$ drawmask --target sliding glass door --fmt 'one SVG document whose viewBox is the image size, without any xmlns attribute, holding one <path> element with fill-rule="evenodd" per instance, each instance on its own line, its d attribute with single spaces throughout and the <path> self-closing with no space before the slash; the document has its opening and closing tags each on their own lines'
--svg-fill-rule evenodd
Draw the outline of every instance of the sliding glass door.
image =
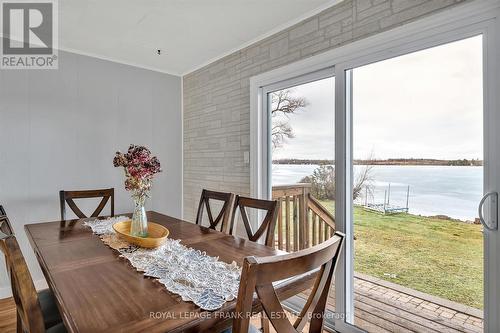
<svg viewBox="0 0 500 333">
<path fill-rule="evenodd" d="M 280 202 L 280 208 L 275 235 L 275 247 L 284 251 L 293 252 L 314 246 L 332 235 L 335 229 L 334 207 L 335 199 L 335 84 L 334 67 L 299 76 L 262 87 L 264 118 L 267 130 L 265 149 L 266 171 L 263 175 L 267 180 L 266 196 Z M 283 305 L 294 315 L 300 313 L 309 295 L 309 290 L 284 301 Z M 332 290 L 329 296 L 325 326 L 334 330 L 335 290 Z"/>
<path fill-rule="evenodd" d="M 351 194 L 348 201 L 351 233 L 351 309 L 354 313 L 349 318 L 349 323 L 368 332 L 418 331 L 423 332 L 479 332 L 483 331 L 484 281 L 483 225 L 479 221 L 478 205 L 482 198 L 484 177 L 482 35 L 469 38 L 353 68 L 347 71 L 350 82 L 348 91 L 351 104 L 352 135 Z"/>
<path fill-rule="evenodd" d="M 252 156 L 256 156 L 252 169 L 253 195 L 279 200 L 282 208 L 275 236 L 277 247 L 288 252 L 313 246 L 331 235 L 333 229 L 346 234 L 346 240 L 327 307 L 326 327 L 341 332 L 493 332 L 499 331 L 500 274 L 497 191 L 500 187 L 500 124 L 498 84 L 500 52 L 497 48 L 496 31 L 500 31 L 499 22 L 486 20 L 460 29 L 444 26 L 434 31 L 403 40 L 396 38 L 383 45 L 372 43 L 371 47 L 347 47 L 319 57 L 317 61 L 308 59 L 288 69 L 264 74 L 251 82 L 258 111 L 253 119 Z M 296 297 L 287 301 L 291 312 L 300 310 L 301 299 Z"/>
</svg>

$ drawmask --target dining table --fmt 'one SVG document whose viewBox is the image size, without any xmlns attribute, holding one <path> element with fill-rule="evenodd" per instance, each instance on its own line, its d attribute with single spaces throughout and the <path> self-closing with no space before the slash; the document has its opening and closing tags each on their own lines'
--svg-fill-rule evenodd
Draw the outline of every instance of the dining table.
<svg viewBox="0 0 500 333">
<path fill-rule="evenodd" d="M 75 219 L 71 220 L 29 224 L 25 226 L 26 233 L 49 287 L 55 296 L 56 302 L 68 332 L 96 333 L 103 332 L 215 332 L 229 328 L 234 318 L 237 300 L 228 301 L 217 311 L 204 311 L 190 301 L 183 301 L 180 296 L 170 292 L 154 278 L 147 277 L 136 269 L 116 251 L 106 245 L 83 223 L 90 219 Z M 176 218 L 152 211 L 147 211 L 148 220 L 165 226 L 170 232 L 169 237 L 178 240 L 187 247 L 202 251 L 227 263 L 236 262 L 240 267 L 246 256 L 264 257 L 284 254 L 280 250 Z M 316 275 L 312 273 L 277 283 L 274 289 L 281 300 L 288 298 L 310 288 Z M 262 310 L 256 296 L 253 303 L 253 311 L 257 313 Z"/>
</svg>

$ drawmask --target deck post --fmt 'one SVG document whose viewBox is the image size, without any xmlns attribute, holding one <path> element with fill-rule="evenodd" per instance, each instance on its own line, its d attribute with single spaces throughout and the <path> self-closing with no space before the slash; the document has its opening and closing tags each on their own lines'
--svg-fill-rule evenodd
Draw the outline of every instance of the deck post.
<svg viewBox="0 0 500 333">
<path fill-rule="evenodd" d="M 386 210 L 386 206 L 387 194 L 387 190 L 385 190 L 384 193 L 384 198 L 383 211 L 385 215 Z"/>
<path fill-rule="evenodd" d="M 299 230 L 300 226 L 299 219 L 300 214 L 299 209 L 299 200 L 297 196 L 293 196 L 292 198 L 293 206 L 293 247 L 294 251 L 298 251 L 300 247 L 299 246 Z"/>
<path fill-rule="evenodd" d="M 302 188 L 302 193 L 299 197 L 299 248 L 302 249 L 306 248 L 306 243 L 307 241 L 305 236 L 306 232 L 308 201 L 308 196 L 310 189 L 307 185 Z"/>
<path fill-rule="evenodd" d="M 409 209 L 409 194 L 410 186 L 409 184 L 407 188 L 406 203 L 406 213 L 408 213 Z"/>
<path fill-rule="evenodd" d="M 390 203 L 390 195 L 391 189 L 391 185 L 389 182 L 388 189 L 387 200 L 387 204 L 389 207 Z"/>
</svg>

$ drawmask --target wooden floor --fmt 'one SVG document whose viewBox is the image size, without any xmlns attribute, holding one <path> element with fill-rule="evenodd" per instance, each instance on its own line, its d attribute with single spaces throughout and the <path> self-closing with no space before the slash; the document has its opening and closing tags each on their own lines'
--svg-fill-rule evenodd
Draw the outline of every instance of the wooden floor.
<svg viewBox="0 0 500 333">
<path fill-rule="evenodd" d="M 6 299 L 0 299 L 0 333 L 16 333 L 16 319 L 15 306 L 14 302 L 12 298 Z"/>
</svg>

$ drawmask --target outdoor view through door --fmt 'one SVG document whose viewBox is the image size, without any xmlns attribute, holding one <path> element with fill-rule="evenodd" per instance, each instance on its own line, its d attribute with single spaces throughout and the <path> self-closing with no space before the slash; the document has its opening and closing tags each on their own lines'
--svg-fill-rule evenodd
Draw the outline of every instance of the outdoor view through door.
<svg viewBox="0 0 500 333">
<path fill-rule="evenodd" d="M 394 315 L 393 319 L 355 316 L 354 324 L 371 331 L 410 329 L 408 322 L 421 330 L 451 330 L 477 332 L 482 330 L 483 286 L 483 233 L 478 218 L 477 206 L 483 194 L 482 37 L 478 36 L 364 66 L 352 70 L 353 128 L 353 152 L 355 176 L 364 180 L 360 193 L 354 192 L 354 272 L 355 313 L 378 315 L 377 311 Z"/>
<path fill-rule="evenodd" d="M 352 79 L 353 177 L 354 283 L 353 287 L 354 315 L 351 324 L 370 332 L 483 332 L 483 231 L 477 217 L 477 206 L 483 194 L 483 135 L 482 36 L 477 36 L 352 69 L 349 73 Z M 270 173 L 273 197 L 281 202 L 282 210 L 278 222 L 276 246 L 291 251 L 314 245 L 329 236 L 335 226 L 334 96 L 335 79 L 330 77 L 268 93 L 272 166 Z M 333 289 L 328 307 L 333 313 L 335 305 Z"/>
<path fill-rule="evenodd" d="M 269 136 L 272 161 L 270 176 L 272 188 L 272 197 L 280 202 L 281 212 L 278 216 L 277 230 L 275 240 L 278 248 L 288 251 L 295 251 L 315 245 L 330 237 L 335 229 L 333 203 L 335 190 L 334 175 L 334 131 L 335 79 L 331 74 L 325 78 L 321 76 L 314 81 L 294 86 L 288 86 L 268 94 L 268 101 L 270 117 Z M 288 300 L 288 306 L 296 312 L 300 312 L 308 296 L 307 292 Z M 334 305 L 334 292 L 332 291 L 328 309 L 331 315 Z M 334 316 L 328 316 L 325 325 L 332 328 Z"/>
</svg>

